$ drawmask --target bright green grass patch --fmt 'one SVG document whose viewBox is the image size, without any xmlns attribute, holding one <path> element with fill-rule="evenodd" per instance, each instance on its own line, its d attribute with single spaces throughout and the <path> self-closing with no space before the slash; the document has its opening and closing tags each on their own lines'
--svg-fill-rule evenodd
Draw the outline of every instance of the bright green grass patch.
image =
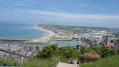
<svg viewBox="0 0 119 67">
<path fill-rule="evenodd" d="M 105 59 L 100 60 L 91 64 L 87 63 L 79 65 L 82 67 L 119 67 L 119 55 L 115 55 L 117 56 L 109 57 Z"/>
</svg>

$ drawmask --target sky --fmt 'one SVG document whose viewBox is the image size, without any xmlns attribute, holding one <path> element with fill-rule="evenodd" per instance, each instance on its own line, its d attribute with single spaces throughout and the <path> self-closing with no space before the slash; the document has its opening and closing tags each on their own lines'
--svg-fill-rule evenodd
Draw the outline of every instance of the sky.
<svg viewBox="0 0 119 67">
<path fill-rule="evenodd" d="M 119 28 L 119 0 L 0 0 L 0 22 L 18 23 L 33 24 L 51 24 L 68 25 L 84 26 L 99 27 L 106 27 L 115 28 Z"/>
</svg>

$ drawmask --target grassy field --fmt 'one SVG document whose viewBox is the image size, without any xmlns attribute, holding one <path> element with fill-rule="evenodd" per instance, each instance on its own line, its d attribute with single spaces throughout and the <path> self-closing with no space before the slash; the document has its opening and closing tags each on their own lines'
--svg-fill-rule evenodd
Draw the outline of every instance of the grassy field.
<svg viewBox="0 0 119 67">
<path fill-rule="evenodd" d="M 98 61 L 91 64 L 87 63 L 79 65 L 82 67 L 119 67 L 119 55 L 116 55 L 116 56 L 105 58 L 107 59 L 102 59 Z"/>
</svg>

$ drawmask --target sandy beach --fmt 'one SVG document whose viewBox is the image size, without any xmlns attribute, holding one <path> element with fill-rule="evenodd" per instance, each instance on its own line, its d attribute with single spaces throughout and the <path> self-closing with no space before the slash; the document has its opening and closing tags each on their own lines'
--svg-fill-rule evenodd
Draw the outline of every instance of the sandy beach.
<svg viewBox="0 0 119 67">
<path fill-rule="evenodd" d="M 38 30 L 43 31 L 45 32 L 45 36 L 37 39 L 32 40 L 32 42 L 41 43 L 46 43 L 50 41 L 51 37 L 55 35 L 55 33 L 54 32 L 50 30 L 44 29 L 43 28 L 36 25 L 36 26 L 33 27 L 33 28 Z"/>
</svg>

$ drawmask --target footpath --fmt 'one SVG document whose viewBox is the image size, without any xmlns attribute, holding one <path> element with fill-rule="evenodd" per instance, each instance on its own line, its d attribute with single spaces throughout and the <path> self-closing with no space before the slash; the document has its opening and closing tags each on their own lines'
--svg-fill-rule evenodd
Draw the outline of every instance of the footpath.
<svg viewBox="0 0 119 67">
<path fill-rule="evenodd" d="M 59 62 L 56 67 L 79 67 L 79 65 L 77 64 L 71 64 Z"/>
</svg>

